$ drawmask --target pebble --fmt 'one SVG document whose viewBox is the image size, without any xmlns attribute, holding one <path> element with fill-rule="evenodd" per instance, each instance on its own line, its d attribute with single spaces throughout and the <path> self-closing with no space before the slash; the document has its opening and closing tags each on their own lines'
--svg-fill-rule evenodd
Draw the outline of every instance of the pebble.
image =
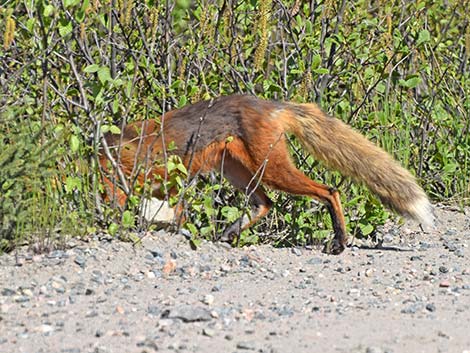
<svg viewBox="0 0 470 353">
<path fill-rule="evenodd" d="M 215 333 L 215 330 L 214 330 L 210 328 L 204 328 L 202 332 L 204 336 L 213 337 Z"/>
<path fill-rule="evenodd" d="M 143 347 L 152 349 L 154 351 L 158 351 L 159 349 L 156 340 L 150 338 L 146 338 L 143 340 L 141 340 L 137 342 L 136 346 L 139 347 Z M 143 352 L 147 352 L 145 349 Z"/>
<path fill-rule="evenodd" d="M 3 288 L 1 292 L 1 295 L 4 296 L 12 296 L 18 293 L 14 290 L 10 288 Z"/>
<path fill-rule="evenodd" d="M 450 282 L 446 280 L 447 281 L 443 281 L 439 283 L 439 287 L 443 288 L 447 288 L 450 287 Z"/>
<path fill-rule="evenodd" d="M 444 274 L 449 272 L 449 269 L 448 268 L 444 266 L 440 266 L 439 268 L 439 272 Z"/>
<path fill-rule="evenodd" d="M 167 315 L 168 318 L 173 319 L 179 319 L 186 323 L 192 322 L 203 321 L 210 321 L 212 318 L 210 311 L 204 308 L 200 307 L 195 307 L 187 305 L 182 305 L 171 309 Z"/>
<path fill-rule="evenodd" d="M 419 311 L 422 310 L 422 305 L 419 303 L 414 303 L 401 310 L 401 313 L 408 314 L 414 314 Z"/>
<path fill-rule="evenodd" d="M 313 257 L 306 261 L 307 264 L 314 265 L 322 264 L 323 263 L 323 259 L 322 259 L 318 257 Z"/>
<path fill-rule="evenodd" d="M 255 343 L 256 342 L 248 341 L 241 341 L 237 343 L 236 346 L 237 349 L 246 350 L 250 350 L 254 351 L 258 348 L 257 347 Z"/>
<path fill-rule="evenodd" d="M 17 296 L 14 298 L 15 302 L 19 303 L 23 303 L 31 301 L 29 300 L 31 299 L 27 296 Z"/>
<path fill-rule="evenodd" d="M 79 255 L 77 255 L 74 260 L 74 262 L 82 268 L 85 268 L 86 264 L 86 262 L 85 258 Z"/>
<path fill-rule="evenodd" d="M 373 346 L 371 346 L 366 348 L 366 353 L 384 353 L 384 350 L 382 348 Z"/>
<path fill-rule="evenodd" d="M 214 302 L 214 296 L 210 294 L 206 294 L 202 300 L 203 303 L 207 305 L 212 305 Z"/>
</svg>

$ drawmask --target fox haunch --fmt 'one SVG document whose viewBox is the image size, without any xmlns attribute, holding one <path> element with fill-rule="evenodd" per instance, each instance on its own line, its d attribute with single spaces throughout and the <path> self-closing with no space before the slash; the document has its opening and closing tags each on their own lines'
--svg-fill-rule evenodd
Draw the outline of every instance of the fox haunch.
<svg viewBox="0 0 470 353">
<path fill-rule="evenodd" d="M 137 164 L 164 160 L 164 154 L 170 143 L 177 148 L 170 153 L 180 156 L 190 175 L 217 170 L 236 187 L 249 195 L 252 211 L 250 217 L 242 217 L 226 229 L 222 236 L 229 241 L 267 214 L 272 203 L 263 190 L 262 185 L 291 194 L 309 196 L 324 203 L 331 216 L 335 235 L 331 252 L 337 255 L 344 250 L 347 238 L 345 223 L 339 193 L 334 189 L 311 180 L 295 167 L 288 152 L 286 132 L 295 135 L 309 152 L 328 167 L 365 184 L 385 205 L 402 215 L 412 218 L 426 225 L 434 223 L 432 207 L 424 192 L 417 184 L 414 177 L 388 154 L 338 119 L 328 116 L 314 104 L 300 104 L 262 100 L 253 96 L 233 95 L 197 103 L 164 114 L 159 123 L 149 120 L 129 124 L 120 135 L 106 134 L 107 145 L 120 146 L 114 157 L 125 176 L 135 175 Z M 137 173 L 139 184 L 157 175 L 164 177 L 165 171 L 161 164 L 149 164 L 145 173 Z M 123 206 L 127 195 L 120 190 L 115 190 L 114 183 L 105 177 L 105 181 L 110 189 L 106 191 L 117 194 L 119 203 Z M 107 170 L 107 158 L 102 152 L 100 161 L 103 168 Z M 160 185 L 156 182 L 154 196 L 162 198 Z"/>
</svg>

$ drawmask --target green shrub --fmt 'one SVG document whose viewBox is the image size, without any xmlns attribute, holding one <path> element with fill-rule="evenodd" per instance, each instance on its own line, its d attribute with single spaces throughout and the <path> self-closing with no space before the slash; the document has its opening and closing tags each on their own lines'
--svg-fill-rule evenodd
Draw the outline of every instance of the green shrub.
<svg viewBox="0 0 470 353">
<path fill-rule="evenodd" d="M 468 3 L 456 0 L 441 3 L 424 0 L 412 2 L 335 2 L 327 0 L 318 2 L 260 0 L 256 2 L 184 1 L 171 2 L 135 1 L 115 2 L 38 0 L 26 2 L 8 2 L 0 8 L 0 32 L 4 39 L 0 52 L 0 113 L 5 123 L 0 128 L 3 143 L 1 179 L 7 201 L 2 208 L 4 223 L 3 247 L 12 247 L 12 240 L 25 238 L 28 219 L 51 237 L 58 232 L 74 234 L 76 228 L 92 233 L 96 227 L 119 229 L 124 224 L 124 232 L 144 226 L 134 215 L 135 199 L 123 211 L 110 208 L 101 200 L 98 155 L 103 131 L 118 131 L 131 121 L 156 118 L 169 110 L 203 99 L 233 93 L 247 93 L 270 99 L 316 102 L 329 113 L 347 122 L 382 146 L 416 174 L 431 197 L 437 201 L 469 203 L 470 108 L 470 26 L 467 19 Z M 278 244 L 305 243 L 325 236 L 331 229 L 326 211 L 308 199 L 271 193 L 277 201 L 274 211 L 245 239 L 257 241 L 257 234 L 276 234 Z M 350 232 L 366 236 L 389 216 L 363 187 L 355 186 L 336 173 L 326 171 L 297 147 L 292 141 L 294 161 L 312 178 L 339 188 L 343 196 Z M 226 221 L 243 211 L 247 199 L 228 190 L 222 200 L 240 201 L 221 208 L 217 201 L 205 199 L 204 192 L 219 193 L 220 177 L 209 177 L 209 182 L 187 195 L 193 206 L 189 214 L 194 233 L 213 236 Z M 52 210 L 53 217 L 44 217 Z"/>
</svg>

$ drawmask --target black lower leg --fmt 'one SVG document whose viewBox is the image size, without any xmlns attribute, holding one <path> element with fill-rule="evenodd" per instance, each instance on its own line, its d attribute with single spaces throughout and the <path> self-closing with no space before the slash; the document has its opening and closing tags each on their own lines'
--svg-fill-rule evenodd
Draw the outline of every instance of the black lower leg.
<svg viewBox="0 0 470 353">
<path fill-rule="evenodd" d="M 239 244 L 238 243 L 241 231 L 244 229 L 245 225 L 249 223 L 249 217 L 246 215 L 244 215 L 238 219 L 228 227 L 227 227 L 221 235 L 218 240 L 231 243 L 236 239 L 237 239 L 237 245 Z"/>
<path fill-rule="evenodd" d="M 346 240 L 346 236 L 345 231 L 342 224 L 331 203 L 327 203 L 326 206 L 328 210 L 332 220 L 333 229 L 335 234 L 333 240 L 331 244 L 327 244 L 324 250 L 325 252 L 330 253 L 336 255 L 341 253 L 345 248 Z"/>
</svg>

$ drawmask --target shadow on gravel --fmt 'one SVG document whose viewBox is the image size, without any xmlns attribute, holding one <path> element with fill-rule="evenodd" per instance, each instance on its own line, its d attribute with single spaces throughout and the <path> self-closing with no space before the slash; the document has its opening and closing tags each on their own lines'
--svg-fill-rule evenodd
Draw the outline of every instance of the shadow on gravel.
<svg viewBox="0 0 470 353">
<path fill-rule="evenodd" d="M 359 246 L 353 246 L 361 250 L 366 250 L 385 251 L 405 252 L 414 252 L 416 249 L 408 247 L 388 246 L 384 246 L 380 245 L 374 246 L 361 245 Z"/>
</svg>

